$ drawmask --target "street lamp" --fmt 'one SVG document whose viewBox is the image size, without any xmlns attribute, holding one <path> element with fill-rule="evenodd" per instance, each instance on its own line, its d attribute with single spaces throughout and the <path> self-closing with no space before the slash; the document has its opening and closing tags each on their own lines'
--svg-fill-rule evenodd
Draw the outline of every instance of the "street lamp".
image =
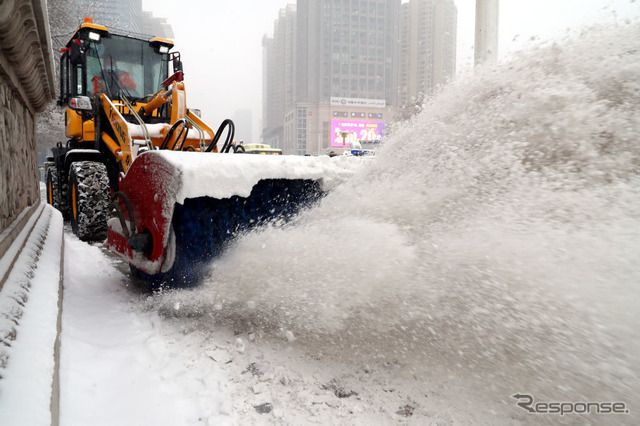
<svg viewBox="0 0 640 426">
<path fill-rule="evenodd" d="M 346 146 L 346 137 L 351 133 L 346 131 L 341 131 L 340 134 L 342 136 L 343 140 L 343 146 Z"/>
<path fill-rule="evenodd" d="M 483 63 L 496 63 L 498 56 L 498 40 L 499 4 L 499 0 L 476 0 L 476 7 L 475 38 L 475 66 L 479 65 Z"/>
</svg>

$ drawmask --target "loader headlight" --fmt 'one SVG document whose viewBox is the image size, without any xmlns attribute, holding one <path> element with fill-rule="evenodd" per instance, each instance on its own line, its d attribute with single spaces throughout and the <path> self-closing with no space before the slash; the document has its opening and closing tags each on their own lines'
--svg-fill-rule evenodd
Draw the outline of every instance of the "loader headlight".
<svg viewBox="0 0 640 426">
<path fill-rule="evenodd" d="M 90 31 L 88 34 L 89 39 L 93 41 L 100 41 L 101 36 L 100 35 L 99 33 Z"/>
<path fill-rule="evenodd" d="M 91 99 L 86 96 L 79 96 L 70 99 L 69 103 L 69 107 L 74 110 L 87 111 L 91 111 L 92 109 Z"/>
<path fill-rule="evenodd" d="M 160 45 L 158 49 L 159 53 L 164 54 L 168 53 L 170 49 L 168 46 Z"/>
</svg>

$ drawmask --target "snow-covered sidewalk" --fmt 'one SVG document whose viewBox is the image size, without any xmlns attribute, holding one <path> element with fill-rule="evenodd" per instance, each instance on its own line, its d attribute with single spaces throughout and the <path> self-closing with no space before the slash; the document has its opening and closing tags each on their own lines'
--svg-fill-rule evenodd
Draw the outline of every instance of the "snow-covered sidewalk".
<svg viewBox="0 0 640 426">
<path fill-rule="evenodd" d="M 147 296 L 127 287 L 128 277 L 116 269 L 120 264 L 101 251 L 101 244 L 94 246 L 80 241 L 70 233 L 65 233 L 61 214 L 46 203 L 27 209 L 0 237 L 7 250 L 0 260 L 0 377 L 0 424 L 23 425 L 68 424 L 119 425 L 168 424 L 234 424 L 228 381 L 211 358 L 198 349 L 192 350 L 190 336 L 156 326 L 161 320 L 156 313 L 143 310 L 140 303 Z"/>
<path fill-rule="evenodd" d="M 61 425 L 162 425 L 225 424 L 235 423 L 231 414 L 231 400 L 226 390 L 227 382 L 213 361 L 190 347 L 194 344 L 188 335 L 172 334 L 167 336 L 156 313 L 142 311 L 140 303 L 146 296 L 128 287 L 129 278 L 117 269 L 118 261 L 104 255 L 99 245 L 91 246 L 67 234 L 65 261 L 65 301 L 62 319 L 61 383 Z"/>
<path fill-rule="evenodd" d="M 10 425 L 42 425 L 57 422 L 58 394 L 57 368 L 60 301 L 62 287 L 61 276 L 61 262 L 63 251 L 63 223 L 61 214 L 50 206 L 42 203 L 32 209 L 28 207 L 0 237 L 9 247 L 0 260 L 0 359 L 0 423 Z"/>
</svg>

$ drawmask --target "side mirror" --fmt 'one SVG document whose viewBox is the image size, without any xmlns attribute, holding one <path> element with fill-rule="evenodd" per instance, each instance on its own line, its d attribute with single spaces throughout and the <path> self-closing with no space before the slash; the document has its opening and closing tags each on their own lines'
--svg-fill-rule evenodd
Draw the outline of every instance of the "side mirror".
<svg viewBox="0 0 640 426">
<path fill-rule="evenodd" d="M 182 63 L 180 59 L 180 53 L 178 52 L 174 52 L 172 58 L 172 62 L 174 74 L 180 71 L 183 71 L 183 67 Z"/>
<path fill-rule="evenodd" d="M 88 41 L 76 39 L 74 39 L 71 45 L 69 55 L 71 64 L 75 66 L 80 65 L 84 63 L 84 59 L 88 45 Z"/>
<path fill-rule="evenodd" d="M 83 51 L 80 45 L 76 43 L 71 44 L 70 54 L 69 52 L 71 65 L 77 65 L 82 64 L 83 55 Z"/>
</svg>

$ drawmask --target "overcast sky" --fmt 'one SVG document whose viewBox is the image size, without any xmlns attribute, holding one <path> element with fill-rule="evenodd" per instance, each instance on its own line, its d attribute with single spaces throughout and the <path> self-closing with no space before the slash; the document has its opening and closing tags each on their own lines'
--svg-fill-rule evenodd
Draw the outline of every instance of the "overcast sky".
<svg viewBox="0 0 640 426">
<path fill-rule="evenodd" d="M 143 9 L 152 11 L 156 17 L 167 17 L 174 30 L 175 50 L 180 51 L 184 65 L 188 102 L 191 107 L 201 109 L 203 117 L 215 130 L 224 118 L 232 118 L 236 109 L 251 109 L 253 113 L 253 135 L 257 142 L 260 133 L 262 82 L 262 35 L 273 35 L 273 25 L 280 9 L 296 1 L 276 0 L 183 0 L 176 5 L 175 0 L 143 0 Z M 640 0 L 500 0 L 500 58 L 524 46 L 533 37 L 544 39 L 561 37 L 569 28 L 574 29 L 593 22 L 613 19 L 614 15 L 637 19 L 640 14 Z M 457 69 L 462 70 L 471 66 L 473 58 L 474 18 L 476 0 L 455 0 L 458 10 L 458 48 Z"/>
</svg>

